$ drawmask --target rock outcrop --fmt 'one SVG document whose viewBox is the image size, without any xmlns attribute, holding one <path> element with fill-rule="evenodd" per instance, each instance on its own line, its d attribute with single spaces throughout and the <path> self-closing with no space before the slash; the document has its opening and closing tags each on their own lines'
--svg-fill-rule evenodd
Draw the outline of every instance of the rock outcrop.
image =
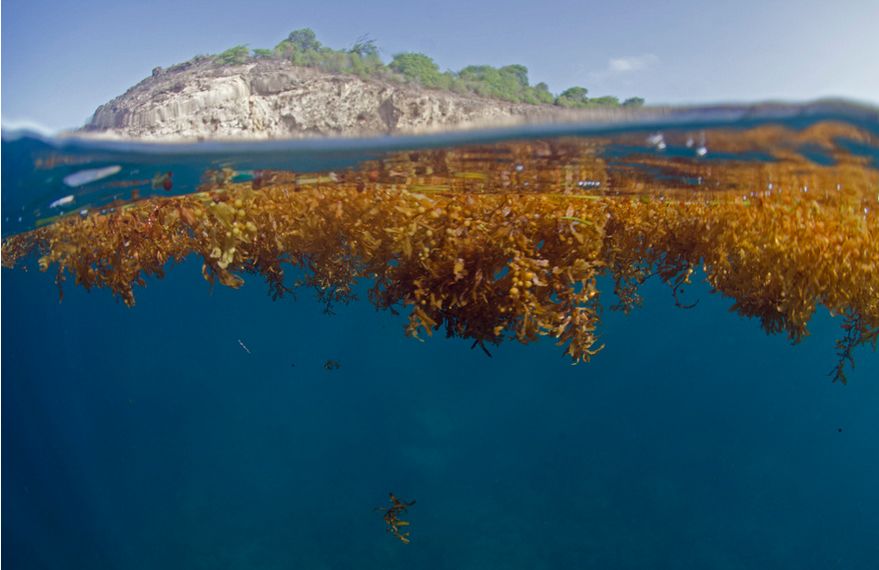
<svg viewBox="0 0 879 570">
<path fill-rule="evenodd" d="M 419 134 L 454 129 L 497 127 L 525 123 L 574 120 L 595 114 L 557 107 L 517 104 L 413 87 L 375 79 L 365 80 L 353 75 L 331 74 L 294 66 L 284 60 L 259 60 L 236 66 L 218 67 L 207 57 L 200 57 L 167 69 L 155 68 L 152 75 L 117 98 L 98 108 L 91 120 L 78 134 L 166 141 L 170 140 L 298 138 L 333 136 L 372 136 L 384 134 Z"/>
</svg>

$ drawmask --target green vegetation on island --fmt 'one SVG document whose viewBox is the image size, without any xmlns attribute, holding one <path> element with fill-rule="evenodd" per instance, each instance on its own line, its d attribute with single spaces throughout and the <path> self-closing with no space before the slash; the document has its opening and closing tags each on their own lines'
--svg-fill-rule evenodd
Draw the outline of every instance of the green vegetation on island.
<svg viewBox="0 0 879 570">
<path fill-rule="evenodd" d="M 336 50 L 322 45 L 310 28 L 293 31 L 273 49 L 251 49 L 243 45 L 235 46 L 213 57 L 215 64 L 220 66 L 239 65 L 254 59 L 281 59 L 290 61 L 293 65 L 315 69 L 325 72 L 354 74 L 364 79 L 372 78 L 453 92 L 458 94 L 497 99 L 517 103 L 541 105 L 555 105 L 574 108 L 639 108 L 644 106 L 644 98 L 633 97 L 621 103 L 617 97 L 609 96 L 589 98 L 585 87 L 571 87 L 557 96 L 552 94 L 546 84 L 529 85 L 527 67 L 515 63 L 498 68 L 488 65 L 471 65 L 457 72 L 450 71 L 440 72 L 439 66 L 426 54 L 407 52 L 395 54 L 388 65 L 381 61 L 375 40 L 362 35 L 348 50 Z"/>
</svg>

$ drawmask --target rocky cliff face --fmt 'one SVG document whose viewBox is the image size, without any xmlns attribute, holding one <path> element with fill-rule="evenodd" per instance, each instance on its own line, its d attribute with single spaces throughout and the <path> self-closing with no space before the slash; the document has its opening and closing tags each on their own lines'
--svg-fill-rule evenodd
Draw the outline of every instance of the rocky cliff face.
<svg viewBox="0 0 879 570">
<path fill-rule="evenodd" d="M 389 82 L 361 79 L 355 76 L 327 74 L 294 66 L 285 61 L 265 60 L 229 67 L 217 67 L 204 56 L 167 69 L 155 68 L 151 76 L 110 102 L 101 106 L 81 132 L 145 140 L 189 140 L 225 138 L 301 138 L 315 136 L 371 136 L 383 134 L 414 134 L 453 129 L 494 127 L 533 122 L 572 120 L 584 117 L 584 112 L 554 107 L 544 107 L 462 96 L 440 91 L 417 89 Z"/>
</svg>

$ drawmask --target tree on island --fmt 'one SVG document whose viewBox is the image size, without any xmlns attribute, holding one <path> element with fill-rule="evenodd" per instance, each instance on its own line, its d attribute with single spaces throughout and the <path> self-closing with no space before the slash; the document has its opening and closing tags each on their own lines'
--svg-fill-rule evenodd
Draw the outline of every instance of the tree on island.
<svg viewBox="0 0 879 570">
<path fill-rule="evenodd" d="M 405 77 L 411 80 L 415 80 L 425 87 L 435 87 L 439 86 L 441 77 L 438 65 L 429 57 L 421 53 L 401 53 L 393 56 L 393 60 L 388 67 L 392 70 L 401 74 Z"/>
<path fill-rule="evenodd" d="M 642 108 L 645 103 L 645 99 L 638 97 L 633 97 L 625 100 L 622 104 L 623 107 L 634 108 Z"/>
<path fill-rule="evenodd" d="M 226 50 L 218 55 L 216 57 L 220 65 L 238 65 L 246 62 L 250 52 L 249 48 L 244 45 L 240 45 Z"/>
<path fill-rule="evenodd" d="M 368 33 L 357 39 L 353 46 L 348 51 L 348 53 L 357 54 L 362 58 L 374 57 L 378 58 L 378 48 L 376 44 L 376 40 L 368 37 Z"/>
<path fill-rule="evenodd" d="M 297 49 L 303 52 L 311 50 L 317 51 L 321 49 L 322 45 L 318 40 L 317 42 L 315 33 L 309 28 L 304 28 L 306 29 L 297 30 L 290 33 L 286 41 Z"/>
<path fill-rule="evenodd" d="M 587 97 L 588 89 L 581 87 L 571 87 L 563 92 L 556 100 L 556 104 L 565 107 L 583 107 L 587 106 L 589 101 Z"/>
</svg>

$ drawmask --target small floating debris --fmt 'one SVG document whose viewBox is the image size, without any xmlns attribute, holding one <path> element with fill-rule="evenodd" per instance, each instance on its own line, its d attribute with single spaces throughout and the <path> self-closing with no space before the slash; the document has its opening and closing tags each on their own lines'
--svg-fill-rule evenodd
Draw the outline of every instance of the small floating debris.
<svg viewBox="0 0 879 570">
<path fill-rule="evenodd" d="M 239 338 L 238 341 L 242 348 L 246 351 L 248 355 L 249 355 L 253 354 L 251 352 L 244 344 Z"/>
<path fill-rule="evenodd" d="M 117 165 L 113 165 L 101 168 L 82 170 L 66 176 L 63 179 L 64 184 L 70 187 L 77 187 L 116 174 L 121 170 L 121 166 Z"/>
<path fill-rule="evenodd" d="M 653 146 L 658 150 L 665 150 L 667 146 L 664 137 L 663 133 L 657 133 L 651 135 L 647 137 L 646 141 L 648 145 Z"/>
<path fill-rule="evenodd" d="M 169 171 L 163 174 L 157 173 L 154 177 L 151 182 L 151 186 L 154 191 L 160 187 L 162 187 L 166 191 L 170 191 L 173 185 L 171 178 L 172 172 Z"/>
<path fill-rule="evenodd" d="M 64 197 L 63 197 L 54 201 L 50 204 L 49 208 L 58 208 L 70 204 L 74 202 L 74 195 L 69 195 Z"/>
<path fill-rule="evenodd" d="M 330 359 L 328 359 L 324 366 L 325 369 L 330 370 L 334 370 L 339 368 L 340 364 L 337 362 L 333 361 Z"/>
</svg>

